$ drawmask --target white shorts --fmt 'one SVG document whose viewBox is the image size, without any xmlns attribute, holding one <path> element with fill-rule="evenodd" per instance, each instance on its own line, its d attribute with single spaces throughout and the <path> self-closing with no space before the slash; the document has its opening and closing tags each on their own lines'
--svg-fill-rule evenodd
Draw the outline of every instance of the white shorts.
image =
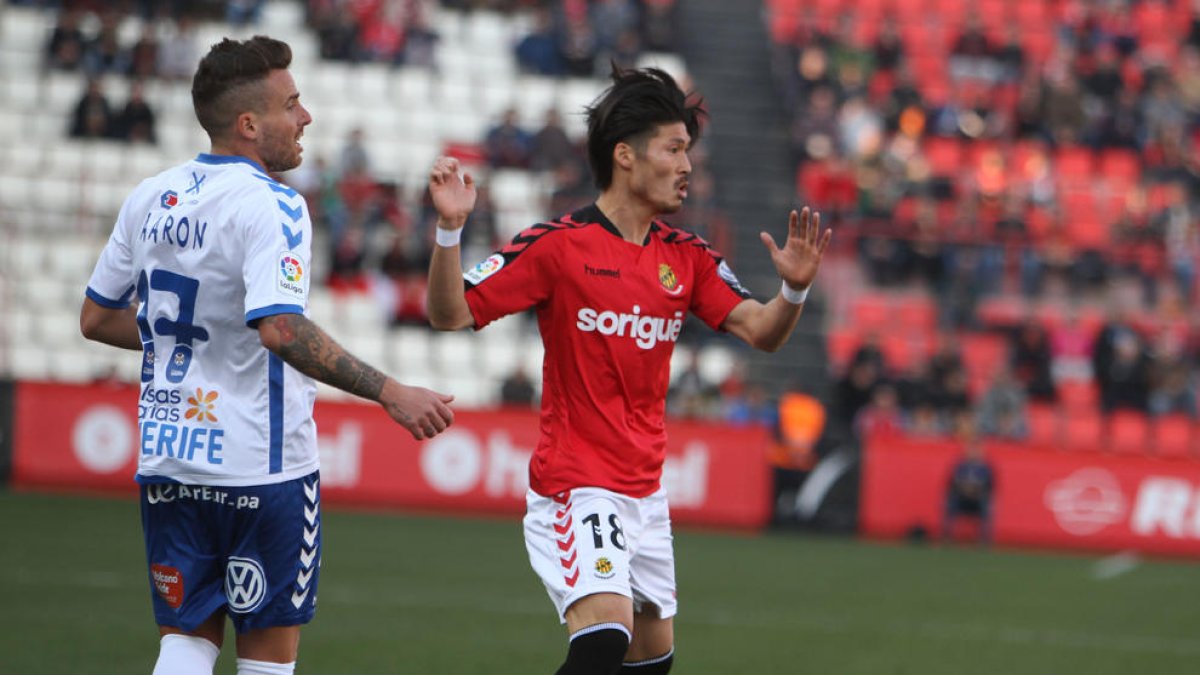
<svg viewBox="0 0 1200 675">
<path fill-rule="evenodd" d="M 580 488 L 552 497 L 544 497 L 531 490 L 527 492 L 527 513 L 524 519 L 525 540 L 532 567 L 544 584 L 562 622 L 569 607 L 580 598 L 597 593 L 615 593 L 632 598 L 636 612 L 655 611 L 660 618 L 674 617 L 677 608 L 671 525 L 665 492 L 662 488 L 648 497 L 637 499 L 599 488 Z"/>
</svg>

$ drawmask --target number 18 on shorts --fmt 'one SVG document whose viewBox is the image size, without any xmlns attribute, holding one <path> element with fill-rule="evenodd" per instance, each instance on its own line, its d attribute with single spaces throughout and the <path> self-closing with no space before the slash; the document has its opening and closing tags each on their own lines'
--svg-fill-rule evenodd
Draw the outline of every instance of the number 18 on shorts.
<svg viewBox="0 0 1200 675">
<path fill-rule="evenodd" d="M 664 619 L 676 613 L 675 583 L 672 540 L 667 502 L 663 489 L 645 498 L 634 498 L 598 488 L 580 488 L 550 497 L 544 497 L 531 491 L 527 492 L 527 512 L 524 522 L 525 541 L 532 566 L 544 584 L 561 620 L 569 606 L 580 598 L 597 593 L 615 593 L 632 598 L 636 611 L 652 611 Z"/>
</svg>

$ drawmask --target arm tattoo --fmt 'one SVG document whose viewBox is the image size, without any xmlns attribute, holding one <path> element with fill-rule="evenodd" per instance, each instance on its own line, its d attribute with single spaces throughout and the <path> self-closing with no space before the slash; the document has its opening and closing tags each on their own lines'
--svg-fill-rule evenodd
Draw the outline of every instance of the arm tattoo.
<svg viewBox="0 0 1200 675">
<path fill-rule="evenodd" d="M 387 377 L 378 370 L 352 355 L 343 348 L 318 326 L 301 314 L 281 314 L 268 318 L 280 336 L 279 356 L 290 365 L 308 376 L 342 390 L 370 400 L 378 400 Z"/>
</svg>

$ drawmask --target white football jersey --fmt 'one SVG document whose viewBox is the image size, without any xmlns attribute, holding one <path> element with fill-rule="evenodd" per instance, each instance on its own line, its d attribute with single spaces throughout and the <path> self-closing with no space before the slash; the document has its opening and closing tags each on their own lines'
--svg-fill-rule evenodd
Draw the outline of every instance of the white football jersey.
<svg viewBox="0 0 1200 675">
<path fill-rule="evenodd" d="M 304 197 L 270 178 L 259 165 L 244 157 L 203 155 L 142 182 L 125 201 L 110 238 L 89 281 L 87 296 L 104 307 L 121 308 L 139 300 L 138 323 L 143 346 L 138 422 L 140 435 L 137 481 L 233 486 L 271 484 L 307 475 L 318 468 L 318 451 L 312 414 L 316 384 L 265 348 L 252 324 L 259 318 L 285 313 L 305 313 L 311 274 L 311 223 Z"/>
</svg>

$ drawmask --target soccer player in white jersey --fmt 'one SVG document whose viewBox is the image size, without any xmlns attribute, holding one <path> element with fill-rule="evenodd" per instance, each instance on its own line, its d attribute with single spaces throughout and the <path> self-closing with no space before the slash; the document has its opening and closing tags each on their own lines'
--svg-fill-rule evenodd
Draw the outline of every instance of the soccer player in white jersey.
<svg viewBox="0 0 1200 675">
<path fill-rule="evenodd" d="M 195 113 L 211 140 L 211 151 L 144 181 L 128 197 L 87 287 L 80 324 L 86 338 L 142 352 L 139 410 L 140 450 L 137 474 L 153 607 L 162 638 L 154 675 L 210 675 L 221 646 L 227 616 L 235 627 L 239 675 L 293 673 L 301 626 L 314 615 L 321 553 L 317 438 L 312 414 L 316 380 L 376 402 L 417 440 L 431 438 L 452 424 L 451 396 L 403 385 L 348 353 L 305 316 L 312 271 L 312 228 L 305 199 L 271 175 L 300 165 L 302 131 L 312 120 L 288 71 L 292 51 L 284 42 L 260 36 L 244 41 L 222 40 L 201 60 L 192 84 Z"/>
<path fill-rule="evenodd" d="M 767 232 L 760 235 L 782 280 L 781 291 L 766 304 L 751 299 L 722 258 L 700 238 L 657 219 L 660 214 L 677 212 L 686 196 L 691 167 L 686 152 L 698 133 L 698 101 L 688 99 L 669 75 L 657 69 L 614 71 L 612 87 L 588 110 L 588 155 L 600 196 L 592 205 L 520 233 L 511 243 L 463 275 L 458 238 L 475 200 L 474 183 L 451 158 L 439 159 L 431 172 L 430 187 L 438 214 L 437 246 L 431 262 L 428 306 L 432 325 L 441 329 L 480 328 L 506 314 L 535 308 L 545 349 L 541 425 L 542 434 L 531 461 L 524 537 L 532 566 L 544 584 L 571 638 L 559 675 L 665 675 L 674 660 L 673 621 L 676 605 L 673 550 L 667 499 L 660 482 L 665 451 L 664 411 L 672 349 L 688 312 L 762 350 L 773 351 L 785 342 L 796 324 L 831 235 L 808 209 L 791 213 L 786 241 L 781 249 Z"/>
</svg>

